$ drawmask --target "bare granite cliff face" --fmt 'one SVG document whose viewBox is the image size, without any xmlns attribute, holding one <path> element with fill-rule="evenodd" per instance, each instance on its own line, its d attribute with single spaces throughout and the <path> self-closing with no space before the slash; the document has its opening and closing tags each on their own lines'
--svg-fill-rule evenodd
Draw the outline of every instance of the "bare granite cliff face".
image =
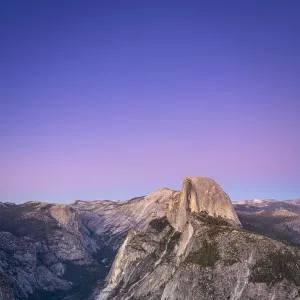
<svg viewBox="0 0 300 300">
<path fill-rule="evenodd" d="M 243 230 L 228 197 L 218 184 L 211 179 L 202 177 L 184 179 L 182 191 L 174 191 L 166 188 L 162 188 L 146 196 L 138 197 L 123 202 L 103 200 L 91 201 L 75 201 L 69 205 L 33 202 L 17 205 L 5 202 L 0 203 L 0 300 L 88 300 L 94 290 L 94 299 L 229 299 L 233 300 L 242 299 L 299 299 L 300 267 L 299 248 L 287 246 L 277 241 L 258 235 L 255 231 L 262 232 L 271 237 L 279 237 L 299 245 L 299 206 L 297 201 L 289 202 L 272 201 L 267 203 L 258 201 L 236 205 L 242 225 L 253 232 Z"/>
<path fill-rule="evenodd" d="M 158 300 L 195 299 L 210 300 L 247 300 L 251 299 L 276 300 L 300 299 L 300 249 L 282 243 L 245 230 L 241 226 L 228 197 L 211 179 L 203 178 L 185 179 L 181 193 L 177 193 L 173 195 L 167 217 L 152 220 L 145 231 L 133 230 L 128 234 L 117 255 L 107 278 L 105 286 L 95 290 L 93 299 L 102 300 L 110 299 L 115 300 L 145 299 Z"/>
<path fill-rule="evenodd" d="M 101 265 L 96 260 L 94 256 L 93 245 L 97 244 L 83 225 L 78 214 L 73 208 L 66 205 L 51 204 L 36 202 L 29 202 L 21 205 L 8 206 L 0 209 L 0 272 L 12 291 L 15 299 L 50 299 L 58 296 L 63 297 L 68 290 L 72 293 L 77 293 L 82 284 L 86 283 L 85 280 L 80 280 L 80 274 L 77 279 L 72 273 L 78 272 L 78 274 L 83 273 L 89 269 L 89 274 L 93 277 L 96 271 L 101 273 Z M 9 299 L 6 295 L 6 299 L 3 295 L 3 300 Z"/>
<path fill-rule="evenodd" d="M 175 230 L 166 218 L 159 219 L 152 221 L 146 232 L 131 232 L 120 249 L 108 277 L 106 286 L 100 291 L 95 294 L 95 299 L 102 300 L 111 299 L 116 300 L 135 299 L 172 300 L 179 299 L 222 300 L 226 299 L 235 300 L 247 300 L 251 299 L 274 300 L 300 299 L 300 253 L 299 248 L 291 247 L 274 240 L 246 231 L 238 227 L 234 227 L 221 218 L 216 218 L 203 214 L 193 214 L 181 233 Z"/>
<path fill-rule="evenodd" d="M 206 177 L 195 177 L 191 178 L 185 178 L 182 189 L 180 194 L 176 194 L 170 203 L 169 207 L 168 218 L 170 222 L 177 230 L 182 231 L 189 218 L 192 213 L 206 213 L 211 216 L 218 217 L 218 216 L 226 219 L 233 225 L 240 225 L 240 222 L 228 196 L 214 180 Z"/>
<path fill-rule="evenodd" d="M 128 232 L 131 228 L 140 229 L 140 230 L 145 229 L 151 220 L 165 216 L 171 198 L 180 192 L 171 190 L 167 188 L 162 188 L 146 196 L 138 197 L 123 202 L 119 201 L 76 201 L 70 205 L 76 210 L 77 210 L 84 224 L 88 229 L 99 237 L 102 245 L 110 245 L 110 248 L 117 251 L 123 242 Z"/>
<path fill-rule="evenodd" d="M 87 299 L 97 283 L 101 283 L 107 274 L 117 252 L 130 229 L 145 229 L 151 220 L 165 215 L 170 200 L 175 191 L 163 188 L 149 195 L 132 199 L 124 202 L 103 200 L 95 201 L 76 201 L 69 205 L 34 202 L 29 202 L 19 205 L 15 205 L 8 203 L 0 203 L 0 300 L 22 299 L 35 300 L 65 299 L 72 300 Z"/>
</svg>

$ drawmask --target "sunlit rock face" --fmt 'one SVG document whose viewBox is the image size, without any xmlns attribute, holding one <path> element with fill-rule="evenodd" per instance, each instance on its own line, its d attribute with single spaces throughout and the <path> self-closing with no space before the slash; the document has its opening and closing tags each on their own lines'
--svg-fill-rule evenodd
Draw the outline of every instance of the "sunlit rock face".
<svg viewBox="0 0 300 300">
<path fill-rule="evenodd" d="M 277 241 L 247 231 L 242 228 L 229 198 L 219 185 L 211 179 L 203 177 L 185 178 L 181 192 L 172 194 L 167 216 L 151 220 L 146 230 L 133 230 L 128 234 L 117 255 L 104 285 L 96 288 L 92 298 L 96 300 L 133 300 L 140 299 L 151 300 L 158 299 L 162 300 L 193 299 L 205 300 L 209 299 L 220 300 L 228 299 L 235 300 L 247 300 L 251 299 L 274 300 L 300 299 L 300 250 Z"/>
<path fill-rule="evenodd" d="M 285 300 L 299 299 L 300 283 L 300 250 L 276 241 L 244 230 L 240 227 L 230 225 L 225 219 L 215 218 L 201 213 L 191 215 L 182 232 L 176 231 L 166 218 L 153 220 L 146 231 L 131 231 L 120 249 L 108 276 L 106 281 L 106 285 L 95 292 L 93 299 L 102 300 L 124 300 L 149 299 L 174 300 L 180 299 L 187 300 L 194 299 L 205 300 L 209 299 L 218 300 L 230 299 L 239 300 L 259 299 L 264 300 Z"/>
<path fill-rule="evenodd" d="M 70 205 L 30 202 L 20 205 L 8 203 L 0 203 L 0 300 L 38 300 L 67 300 L 90 299 L 92 292 L 95 299 L 167 299 L 238 299 L 242 300 L 257 299 L 300 299 L 300 253 L 297 249 L 242 229 L 227 195 L 217 183 L 211 179 L 203 177 L 185 178 L 182 189 L 178 191 L 162 188 L 146 196 L 138 197 L 123 202 L 103 200 L 93 201 L 75 201 Z M 294 244 L 299 244 L 299 205 L 295 202 L 263 201 L 254 201 L 252 205 L 236 205 L 242 225 L 249 230 L 263 232 L 269 236 L 278 238 L 278 234 Z M 103 280 L 108 273 L 105 286 Z M 278 260 L 285 263 L 277 265 Z"/>
<path fill-rule="evenodd" d="M 105 245 L 109 245 L 111 249 L 118 250 L 126 237 L 129 230 L 133 228 L 142 230 L 146 228 L 149 222 L 153 219 L 163 217 L 167 212 L 170 200 L 175 195 L 180 193 L 166 188 L 161 188 L 145 196 L 134 198 L 128 201 L 120 202 L 122 201 L 76 201 L 71 205 L 79 214 L 82 220 L 83 224 L 87 227 L 89 231 L 94 233 L 99 237 L 101 237 L 101 242 Z"/>
<path fill-rule="evenodd" d="M 211 216 L 216 217 L 221 217 L 226 219 L 233 225 L 240 225 L 240 222 L 235 211 L 234 210 L 230 199 L 220 186 L 212 179 L 205 177 L 184 178 L 183 186 L 180 194 L 173 198 L 169 206 L 168 218 L 171 223 L 177 230 L 182 231 L 192 212 L 193 213 L 206 213 Z"/>
</svg>

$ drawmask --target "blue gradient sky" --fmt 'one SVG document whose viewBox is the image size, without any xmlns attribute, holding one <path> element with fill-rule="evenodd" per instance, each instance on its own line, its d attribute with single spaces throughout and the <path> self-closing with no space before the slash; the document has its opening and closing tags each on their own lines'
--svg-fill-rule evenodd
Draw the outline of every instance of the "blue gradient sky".
<svg viewBox="0 0 300 300">
<path fill-rule="evenodd" d="M 31 200 L 66 202 L 76 199 L 125 199 L 149 193 L 163 186 L 180 189 L 184 176 L 208 175 L 219 182 L 232 199 L 269 198 L 286 199 L 300 197 L 300 38 L 300 1 L 254 1 L 57 1 L 9 0 L 0 3 L 0 34 L 1 38 L 0 57 L 0 201 L 21 202 Z"/>
</svg>

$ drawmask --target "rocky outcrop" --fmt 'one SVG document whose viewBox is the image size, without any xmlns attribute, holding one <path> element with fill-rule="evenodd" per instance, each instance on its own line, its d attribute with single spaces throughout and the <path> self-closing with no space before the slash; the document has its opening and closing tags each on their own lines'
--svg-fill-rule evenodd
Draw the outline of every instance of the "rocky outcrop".
<svg viewBox="0 0 300 300">
<path fill-rule="evenodd" d="M 78 211 L 84 224 L 88 229 L 99 237 L 102 245 L 108 245 L 108 243 L 113 250 L 118 250 L 125 238 L 129 230 L 133 228 L 142 230 L 146 228 L 148 224 L 152 219 L 159 218 L 165 215 L 171 198 L 180 192 L 171 190 L 167 188 L 162 188 L 146 196 L 133 198 L 132 200 L 122 202 L 118 201 L 76 201 L 70 205 Z"/>
<path fill-rule="evenodd" d="M 300 206 L 300 198 L 296 198 L 298 199 L 286 200 L 284 202 L 293 204 L 299 206 Z"/>
<path fill-rule="evenodd" d="M 101 271 L 101 267 L 93 257 L 93 252 L 89 250 L 90 237 L 81 223 L 77 213 L 72 208 L 58 205 L 35 202 L 30 202 L 25 204 L 7 207 L 0 209 L 0 272 L 8 283 L 13 292 L 16 299 L 31 299 L 40 298 L 47 299 L 58 295 L 64 295 L 66 291 L 77 292 L 78 282 L 72 278 L 72 271 L 76 270 L 82 272 L 88 268 L 93 268 L 99 272 Z M 93 270 L 89 274 L 94 275 Z"/>
<path fill-rule="evenodd" d="M 182 231 L 189 218 L 192 213 L 206 213 L 211 216 L 218 217 L 218 216 L 226 219 L 233 225 L 240 225 L 240 222 L 233 208 L 230 198 L 214 180 L 206 177 L 194 177 L 192 178 L 185 178 L 182 189 L 180 194 L 176 194 L 172 200 L 169 206 L 168 218 L 173 226 L 178 230 Z"/>
<path fill-rule="evenodd" d="M 146 232 L 131 232 L 122 246 L 118 254 L 107 279 L 107 285 L 95 294 L 94 299 L 100 300 L 151 299 L 162 299 L 166 300 L 185 299 L 243 300 L 256 299 L 267 300 L 272 299 L 276 300 L 299 299 L 300 281 L 300 250 L 244 230 L 240 227 L 233 226 L 224 219 L 212 217 L 205 214 L 199 214 L 193 213 L 181 232 L 175 230 L 166 218 L 153 220 Z"/>
<path fill-rule="evenodd" d="M 115 299 L 113 300 L 148 299 L 174 300 L 179 299 L 208 299 L 221 300 L 226 299 L 237 300 L 260 299 L 265 300 L 274 299 L 300 299 L 300 248 L 293 248 L 274 240 L 247 231 L 241 228 L 239 220 L 232 206 L 229 198 L 213 180 L 201 177 L 185 179 L 181 192 L 172 194 L 167 217 L 152 220 L 145 231 L 134 230 L 130 232 L 120 249 L 107 278 L 105 287 L 96 290 L 93 298 L 98 300 Z"/>
<path fill-rule="evenodd" d="M 0 202 L 0 208 L 8 207 L 11 206 L 15 206 L 16 204 L 15 203 L 7 202 Z"/>
<path fill-rule="evenodd" d="M 43 299 L 63 299 L 68 295 L 68 300 L 87 299 L 96 284 L 101 283 L 107 274 L 119 247 L 124 240 L 129 230 L 133 228 L 145 229 L 151 220 L 165 215 L 170 199 L 175 192 L 165 188 L 143 197 L 138 197 L 125 202 L 115 201 L 76 201 L 70 205 L 52 204 L 31 201 L 21 205 L 13 205 L 6 203 L 0 204 L 0 290 L 1 300 L 20 299 L 28 299 L 32 300 Z M 10 296 L 9 291 L 13 292 L 14 296 Z"/>
<path fill-rule="evenodd" d="M 182 191 L 175 191 L 165 188 L 160 189 L 151 194 L 126 201 L 75 201 L 69 205 L 64 205 L 34 202 L 17 205 L 5 202 L 0 204 L 0 300 L 39 300 L 66 299 L 71 300 L 88 299 L 94 289 L 96 298 L 103 299 L 205 299 L 225 299 L 250 299 L 297 299 L 298 279 L 298 250 L 280 243 L 243 230 L 227 196 L 220 186 L 208 177 L 185 178 Z M 243 225 L 252 223 L 250 230 L 258 231 L 264 227 L 264 232 L 279 231 L 288 236 L 291 242 L 294 232 L 299 238 L 299 220 L 297 212 L 300 206 L 293 202 L 262 204 L 257 201 L 253 203 L 260 206 L 239 205 L 238 212 Z M 110 272 L 104 288 L 102 279 Z M 276 261 L 283 261 L 283 264 L 276 265 Z"/>
</svg>

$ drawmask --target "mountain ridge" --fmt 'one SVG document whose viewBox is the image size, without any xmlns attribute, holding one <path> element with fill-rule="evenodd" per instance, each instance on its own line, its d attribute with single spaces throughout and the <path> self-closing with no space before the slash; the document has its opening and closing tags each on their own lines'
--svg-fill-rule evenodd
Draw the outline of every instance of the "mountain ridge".
<svg viewBox="0 0 300 300">
<path fill-rule="evenodd" d="M 0 205 L 0 273 L 2 277 L 0 291 L 6 294 L 6 299 L 24 299 L 35 300 L 40 298 L 47 299 L 57 298 L 62 300 L 67 294 L 70 299 L 85 299 L 92 290 L 91 285 L 103 280 L 108 272 L 117 250 L 122 243 L 131 228 L 144 228 L 153 218 L 160 217 L 165 212 L 170 195 L 175 191 L 160 189 L 144 197 L 136 197 L 127 201 L 121 202 L 105 200 L 93 201 L 75 201 L 71 204 L 61 204 L 32 201 L 17 205 Z M 14 296 L 7 293 L 7 284 L 13 288 Z"/>
<path fill-rule="evenodd" d="M 198 177 L 185 179 L 181 191 L 176 197 L 171 199 L 167 215 L 160 219 L 155 219 L 150 222 L 148 227 L 145 231 L 131 230 L 121 247 L 117 255 L 107 278 L 105 286 L 95 291 L 93 299 L 100 300 L 159 299 L 163 300 L 188 299 L 283 299 L 292 299 L 299 298 L 300 284 L 300 250 L 243 229 L 236 215 L 232 218 L 233 205 L 224 191 L 220 189 L 215 198 L 216 183 L 208 178 Z M 272 269 L 270 274 L 263 272 L 270 272 L 259 269 L 261 265 Z M 277 266 L 277 259 L 284 260 L 284 265 Z"/>
<path fill-rule="evenodd" d="M 299 208 L 298 203 L 274 201 L 264 202 L 254 201 L 243 204 L 231 203 L 230 198 L 214 180 L 204 177 L 186 178 L 181 192 L 163 187 L 145 196 L 135 197 L 126 201 L 110 200 L 97 200 L 91 201 L 75 200 L 68 204 L 62 204 L 32 201 L 20 204 L 0 202 L 0 292 L 5 296 L 4 300 L 35 300 L 66 299 L 71 300 L 88 299 L 93 293 L 95 299 L 105 290 L 117 263 L 126 266 L 126 260 L 121 259 L 120 250 L 127 255 L 151 255 L 147 259 L 140 262 L 147 272 L 153 272 L 167 261 L 177 264 L 183 259 L 187 274 L 189 274 L 188 265 L 195 267 L 193 261 L 198 259 L 194 254 L 200 249 L 212 250 L 212 254 L 205 258 L 205 264 L 215 263 L 216 265 L 226 263 L 246 269 L 245 264 L 239 265 L 234 261 L 235 251 L 230 254 L 215 248 L 222 247 L 228 238 L 235 240 L 242 234 L 244 244 L 254 233 L 257 246 L 262 240 L 268 248 L 269 243 L 287 251 L 293 251 L 289 247 L 275 240 L 271 241 L 255 233 L 261 233 L 272 238 L 283 240 L 297 245 L 300 231 L 298 213 Z M 170 283 L 163 294 L 166 299 L 171 299 L 173 292 Z M 133 283 L 128 289 L 135 290 L 140 284 L 129 280 L 127 284 Z M 186 213 L 177 226 L 178 217 L 174 217 L 180 211 Z M 144 299 L 156 299 L 158 291 L 154 295 L 143 295 Z M 218 199 L 225 199 L 225 210 L 218 204 Z M 119 282 L 115 287 L 126 292 L 127 286 L 121 287 Z M 268 232 L 266 228 L 274 228 L 275 232 Z M 200 277 L 205 275 L 194 270 Z M 241 228 L 239 221 L 248 231 Z M 241 261 L 247 258 L 241 254 Z M 142 277 L 141 270 L 135 269 Z M 263 218 L 267 219 L 267 223 L 262 222 Z M 102 286 L 107 275 L 106 284 Z M 198 234 L 202 232 L 204 239 Z M 291 293 L 296 293 L 292 288 Z"/>
</svg>

